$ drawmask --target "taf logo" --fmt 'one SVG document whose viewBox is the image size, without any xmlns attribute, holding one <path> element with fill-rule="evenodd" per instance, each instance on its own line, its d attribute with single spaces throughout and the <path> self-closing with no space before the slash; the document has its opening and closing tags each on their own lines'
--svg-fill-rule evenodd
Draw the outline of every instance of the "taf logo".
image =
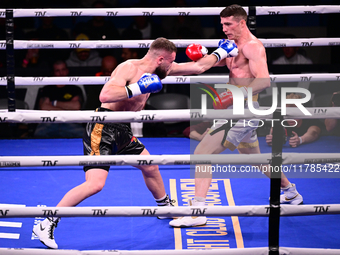
<svg viewBox="0 0 340 255">
<path fill-rule="evenodd" d="M 146 160 L 137 160 L 139 166 L 140 165 L 151 165 L 153 161 L 153 160 L 148 161 Z"/>
<path fill-rule="evenodd" d="M 107 16 L 117 16 L 118 12 L 119 11 L 115 12 L 111 12 L 107 11 L 106 14 L 107 12 Z"/>
<path fill-rule="evenodd" d="M 95 216 L 103 216 L 101 215 L 105 216 L 108 210 L 109 209 L 100 210 L 102 209 L 92 209 L 94 217 Z"/>
<path fill-rule="evenodd" d="M 276 15 L 280 14 L 280 11 L 274 12 L 276 11 L 268 11 L 268 14 L 271 15 Z"/>
<path fill-rule="evenodd" d="M 74 11 L 72 11 L 70 12 L 71 16 L 81 16 L 82 12 L 83 11 L 78 12 Z"/>
<path fill-rule="evenodd" d="M 303 48 L 304 47 L 309 47 L 313 45 L 313 42 L 301 42 Z"/>
<path fill-rule="evenodd" d="M 140 209 L 143 211 L 142 214 L 143 215 L 155 215 L 157 209 L 152 209 L 154 210 L 150 209 Z"/>
<path fill-rule="evenodd" d="M 179 16 L 189 16 L 190 12 L 178 12 Z"/>
<path fill-rule="evenodd" d="M 58 211 L 59 210 L 53 210 L 55 211 L 51 210 L 47 210 L 49 209 L 44 210 L 43 208 L 42 212 L 43 210 L 43 215 L 46 216 L 56 216 Z"/>
<path fill-rule="evenodd" d="M 141 48 L 149 48 L 150 44 L 151 43 L 138 43 L 140 49 Z"/>
<path fill-rule="evenodd" d="M 104 119 L 108 116 L 105 115 L 103 116 L 89 116 L 93 119 L 90 121 L 95 122 L 102 122 L 106 120 Z"/>
<path fill-rule="evenodd" d="M 196 215 L 194 216 L 199 215 L 204 215 L 205 213 L 207 208 L 205 208 L 202 210 L 199 208 L 194 208 L 190 209 L 192 210 L 192 215 Z"/>
<path fill-rule="evenodd" d="M 154 12 L 142 12 L 143 16 L 153 16 Z"/>
<path fill-rule="evenodd" d="M 58 161 L 59 160 L 56 160 L 53 162 L 49 160 L 42 160 L 43 165 L 42 163 L 42 165 L 45 166 L 56 166 Z"/>
<path fill-rule="evenodd" d="M 55 122 L 55 121 L 57 117 L 52 117 L 54 118 L 48 117 L 40 117 L 42 120 L 42 122 Z"/>
<path fill-rule="evenodd" d="M 70 48 L 79 48 L 80 47 L 80 43 L 69 43 Z"/>
<path fill-rule="evenodd" d="M 35 16 L 40 17 L 44 17 L 46 15 L 46 11 L 42 12 L 41 11 L 37 11 L 36 13 L 35 11 Z"/>
<path fill-rule="evenodd" d="M 155 116 L 155 114 L 150 115 L 148 114 L 142 114 L 141 116 L 141 120 L 150 120 L 150 121 L 154 120 Z"/>
<path fill-rule="evenodd" d="M 176 77 L 176 82 L 179 83 L 185 83 L 187 79 L 186 77 Z"/>
</svg>

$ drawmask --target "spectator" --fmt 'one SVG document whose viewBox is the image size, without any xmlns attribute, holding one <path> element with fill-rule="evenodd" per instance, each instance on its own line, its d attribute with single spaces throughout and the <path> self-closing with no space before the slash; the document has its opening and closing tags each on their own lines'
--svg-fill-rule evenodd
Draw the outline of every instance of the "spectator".
<svg viewBox="0 0 340 255">
<path fill-rule="evenodd" d="M 116 67 L 117 65 L 117 61 L 115 57 L 113 56 L 106 56 L 102 59 L 101 70 L 101 71 L 97 73 L 96 72 L 96 76 L 111 76 L 111 74 Z"/>
<path fill-rule="evenodd" d="M 340 128 L 339 119 L 325 119 L 325 123 L 326 129 L 330 134 L 340 136 Z M 331 104 L 331 107 L 340 107 L 340 91 L 333 93 L 330 104 Z"/>
<path fill-rule="evenodd" d="M 203 121 L 205 122 L 201 122 L 195 125 L 192 125 L 188 127 L 183 131 L 183 135 L 186 137 L 196 140 L 201 141 L 203 138 L 209 131 L 212 124 L 212 123 L 208 121 Z"/>
<path fill-rule="evenodd" d="M 120 35 L 117 29 L 114 24 L 110 21 L 106 20 L 106 16 L 94 16 L 87 22 L 81 22 L 77 24 L 73 31 L 74 36 L 82 33 L 87 35 L 88 36 L 90 40 L 115 40 L 120 39 Z M 92 4 L 92 8 L 108 8 L 109 6 L 106 2 L 102 1 L 96 1 Z"/>
<path fill-rule="evenodd" d="M 299 47 L 283 47 L 282 49 L 284 55 L 273 61 L 272 64 L 277 65 L 287 65 L 291 64 L 296 65 L 300 65 L 313 64 L 311 60 L 305 56 L 299 53 Z"/>
<path fill-rule="evenodd" d="M 122 51 L 121 57 L 123 62 L 129 59 L 137 59 L 139 58 L 138 49 L 132 48 L 123 48 Z"/>
<path fill-rule="evenodd" d="M 164 36 L 164 32 L 161 27 L 161 26 L 154 22 L 150 17 L 151 16 L 134 16 L 133 19 L 134 21 L 122 32 L 125 33 L 134 33 L 134 30 L 138 30 L 140 31 L 142 35 L 142 39 L 153 39 Z M 134 5 L 135 8 L 145 8 L 145 4 L 144 6 L 141 2 Z"/>
<path fill-rule="evenodd" d="M 134 48 L 122 48 L 121 56 L 122 62 L 123 62 L 129 59 L 138 59 L 140 55 L 140 49 Z M 124 30 L 122 34 L 122 39 L 125 40 L 141 40 L 142 38 L 142 32 L 136 29 L 130 29 L 128 30 Z"/>
<path fill-rule="evenodd" d="M 80 110 L 82 106 L 83 102 L 83 95 L 82 91 L 79 86 L 73 85 L 49 85 L 43 87 L 41 92 L 38 96 L 38 110 Z M 76 137 L 82 137 L 84 129 L 82 124 L 76 123 L 42 123 L 37 126 L 34 135 L 35 137 L 46 138 L 58 138 L 67 137 L 71 138 Z M 57 77 L 61 77 L 68 76 L 69 71 L 64 61 L 56 61 L 53 65 L 53 75 Z"/>
<path fill-rule="evenodd" d="M 89 49 L 87 48 L 78 48 L 71 52 L 71 53 L 69 57 L 66 61 L 67 66 L 70 67 L 78 67 L 101 66 L 101 63 L 102 59 L 99 55 L 98 51 Z M 76 38 L 76 40 L 89 40 L 88 36 L 85 34 L 79 34 Z"/>
<path fill-rule="evenodd" d="M 99 85 L 86 85 L 85 88 L 87 96 L 85 107 L 86 110 L 91 110 L 95 109 L 101 105 L 101 103 L 99 100 L 99 95 L 101 90 L 103 86 L 103 84 Z M 117 65 L 117 61 L 115 57 L 111 56 L 105 56 L 102 60 L 101 71 L 97 73 L 96 72 L 96 76 L 111 76 L 111 74 L 116 67 Z"/>
<path fill-rule="evenodd" d="M 41 24 L 36 31 L 37 35 L 40 40 L 49 40 L 53 41 L 60 40 L 69 40 L 69 36 L 67 32 L 64 30 L 58 27 L 54 24 L 54 17 L 42 17 L 41 20 Z M 65 60 L 68 57 L 69 53 L 69 49 L 44 49 L 46 50 L 42 50 L 47 57 L 51 66 L 56 60 L 63 59 Z"/>
<path fill-rule="evenodd" d="M 120 40 L 120 34 L 118 30 L 115 25 L 104 16 L 93 16 L 89 21 L 85 22 L 79 22 L 74 29 L 73 32 L 74 35 L 77 35 L 81 33 L 86 34 L 90 40 Z M 103 1 L 96 1 L 92 4 L 92 8 L 107 8 L 111 7 L 107 2 Z M 118 54 L 118 50 L 114 49 L 101 49 L 98 51 L 101 57 L 112 54 L 113 50 L 115 55 Z"/>
<path fill-rule="evenodd" d="M 17 67 L 21 67 L 25 69 L 28 68 L 46 68 L 48 65 L 47 59 L 39 48 L 28 48 L 27 50 L 23 52 L 23 54 L 18 53 L 19 60 L 17 66 Z M 31 31 L 26 34 L 26 39 L 29 40 L 35 41 L 40 40 L 40 39 L 37 32 L 35 31 Z"/>
<path fill-rule="evenodd" d="M 291 120 L 292 121 L 287 121 L 288 125 L 291 126 L 286 128 L 287 137 L 289 138 L 289 145 L 292 147 L 297 147 L 304 143 L 310 143 L 316 141 L 320 136 L 323 125 L 319 120 L 315 119 L 295 119 L 295 121 Z M 272 128 L 269 133 L 266 137 L 266 141 L 268 145 L 272 146 Z M 294 94 L 287 95 L 287 99 L 297 99 L 302 97 L 300 95 Z M 293 107 L 296 105 L 286 105 L 289 107 Z"/>
<path fill-rule="evenodd" d="M 166 33 L 168 38 L 181 39 L 197 39 L 203 37 L 203 31 L 200 19 L 196 16 L 190 16 L 178 15 L 176 16 L 166 16 L 162 17 L 162 28 Z M 187 4 L 185 0 L 173 0 L 171 6 L 176 7 L 187 7 Z"/>
<path fill-rule="evenodd" d="M 83 8 L 83 7 L 87 8 L 92 6 L 92 8 L 95 2 L 96 4 L 97 0 L 83 0 L 78 2 L 79 6 L 79 7 Z M 117 6 L 118 4 L 118 0 L 107 0 L 107 1 L 101 1 L 103 2 L 107 4 L 109 3 L 107 2 L 109 1 L 111 6 Z"/>
</svg>

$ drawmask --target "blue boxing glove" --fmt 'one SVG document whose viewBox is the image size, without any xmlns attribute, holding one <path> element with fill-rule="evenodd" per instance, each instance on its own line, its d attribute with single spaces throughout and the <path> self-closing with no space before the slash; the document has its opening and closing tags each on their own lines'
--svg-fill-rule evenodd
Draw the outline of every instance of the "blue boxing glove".
<svg viewBox="0 0 340 255">
<path fill-rule="evenodd" d="M 213 54 L 217 57 L 218 61 L 222 60 L 222 59 L 230 57 L 236 57 L 238 54 L 238 49 L 236 44 L 231 40 L 223 39 L 219 41 L 219 47 L 211 54 Z"/>
<path fill-rule="evenodd" d="M 159 92 L 162 88 L 162 84 L 159 78 L 156 74 L 145 73 L 142 76 L 138 81 L 139 82 L 135 83 L 129 85 L 125 87 L 126 89 L 128 98 L 134 97 L 142 94 L 149 93 L 155 93 Z"/>
</svg>

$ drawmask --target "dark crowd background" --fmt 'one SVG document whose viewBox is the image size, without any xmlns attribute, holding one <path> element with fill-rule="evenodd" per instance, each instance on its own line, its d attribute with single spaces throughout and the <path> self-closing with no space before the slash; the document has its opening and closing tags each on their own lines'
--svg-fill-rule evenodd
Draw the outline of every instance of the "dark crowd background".
<svg viewBox="0 0 340 255">
<path fill-rule="evenodd" d="M 164 16 L 118 17 L 45 17 L 14 18 L 14 40 L 146 40 L 164 37 L 171 39 L 217 39 L 224 38 L 220 23 L 220 17 L 216 16 Z M 63 76 L 54 72 L 53 65 L 58 61 L 64 61 L 67 66 L 69 76 L 106 76 L 120 63 L 128 59 L 143 57 L 147 49 L 53 49 L 39 50 L 15 50 L 15 75 L 32 77 Z M 295 1 L 291 0 L 263 1 L 239 1 L 235 2 L 212 0 L 141 0 L 111 0 L 105 1 L 83 0 L 61 0 L 57 1 L 27 0 L 1 0 L 0 9 L 15 8 L 124 8 L 175 7 L 224 7 L 234 3 L 245 6 L 339 5 L 339 1 L 330 0 L 318 1 Z M 323 38 L 340 37 L 340 31 L 338 27 L 340 23 L 340 14 L 335 14 L 276 15 L 256 16 L 256 37 L 261 38 Z M 291 48 L 292 54 L 299 54 L 305 61 L 286 64 L 279 60 L 286 54 L 282 48 L 266 48 L 268 67 L 271 74 L 337 73 L 340 69 L 340 46 L 310 47 L 309 46 Z M 166 84 L 161 92 L 150 97 L 145 109 L 165 109 L 171 107 L 175 108 L 190 108 L 190 85 Z M 312 94 L 312 99 L 306 106 L 312 107 L 323 106 L 330 106 L 330 100 L 333 93 L 340 90 L 337 82 L 326 82 L 311 83 L 307 82 L 275 83 L 276 87 L 288 87 L 302 86 L 309 89 Z M 189 121 L 179 123 L 170 123 L 144 124 L 143 131 L 143 136 L 183 136 L 183 130 L 190 125 Z M 16 89 L 17 108 L 39 110 L 42 90 L 42 86 L 37 86 L 32 96 L 31 87 L 19 86 Z M 0 138 L 33 138 L 37 124 L 5 124 L 1 123 L 0 128 Z M 101 105 L 98 98 L 102 85 L 80 85 L 83 95 L 81 102 L 81 110 L 92 110 Z M 6 76 L 6 51 L 0 49 L 0 77 Z M 0 86 L 0 108 L 7 109 L 7 95 L 6 86 Z M 271 105 L 271 96 L 269 91 L 264 91 L 260 94 L 259 101 L 261 106 Z M 204 74 L 221 75 L 227 75 L 229 70 L 225 67 L 213 67 Z M 185 62 L 189 60 L 185 54 L 185 48 L 179 48 L 175 62 Z M 5 40 L 5 18 L 0 18 L 0 40 Z M 257 129 L 260 136 L 268 133 L 268 127 Z M 327 131 L 323 129 L 322 135 L 327 135 Z M 208 53 L 215 49 L 211 48 Z"/>
</svg>

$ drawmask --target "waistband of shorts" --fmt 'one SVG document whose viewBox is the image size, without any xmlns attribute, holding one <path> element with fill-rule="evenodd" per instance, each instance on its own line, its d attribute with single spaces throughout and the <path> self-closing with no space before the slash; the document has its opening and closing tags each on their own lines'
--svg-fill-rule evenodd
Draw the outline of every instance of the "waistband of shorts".
<svg viewBox="0 0 340 255">
<path fill-rule="evenodd" d="M 99 107 L 94 111 L 99 112 L 103 112 L 110 111 L 113 112 L 111 111 L 113 110 L 102 107 Z"/>
</svg>

